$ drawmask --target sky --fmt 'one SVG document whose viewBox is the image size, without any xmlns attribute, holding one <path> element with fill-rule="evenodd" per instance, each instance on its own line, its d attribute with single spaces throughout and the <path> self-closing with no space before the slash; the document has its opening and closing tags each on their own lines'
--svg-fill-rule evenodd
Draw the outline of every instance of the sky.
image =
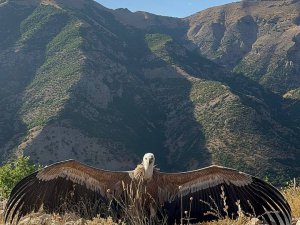
<svg viewBox="0 0 300 225">
<path fill-rule="evenodd" d="M 135 12 L 136 11 L 145 11 L 156 14 L 160 15 L 178 17 L 185 17 L 202 10 L 211 7 L 225 4 L 237 1 L 239 0 L 95 0 L 104 6 L 108 8 L 114 9 L 119 8 L 127 8 L 131 11 Z"/>
</svg>

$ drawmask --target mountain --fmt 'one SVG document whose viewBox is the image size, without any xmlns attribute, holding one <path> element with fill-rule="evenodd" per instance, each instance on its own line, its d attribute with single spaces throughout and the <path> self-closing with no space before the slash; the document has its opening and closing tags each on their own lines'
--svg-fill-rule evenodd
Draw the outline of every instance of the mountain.
<svg viewBox="0 0 300 225">
<path fill-rule="evenodd" d="M 278 184 L 299 175 L 300 168 L 299 89 L 297 74 L 286 68 L 285 84 L 271 80 L 262 83 L 243 63 L 250 62 L 250 43 L 242 39 L 248 54 L 236 47 L 235 41 L 229 42 L 227 36 L 233 33 L 227 21 L 230 15 L 258 5 L 262 8 L 262 16 L 266 16 L 271 4 L 274 9 L 281 8 L 279 2 L 242 2 L 210 9 L 183 19 L 159 16 L 144 12 L 133 13 L 126 9 L 110 10 L 91 0 L 2 0 L 0 4 L 0 151 L 2 160 L 21 154 L 29 155 L 33 161 L 44 165 L 66 159 L 73 158 L 92 165 L 107 169 L 132 169 L 145 152 L 152 152 L 156 155 L 157 163 L 162 170 L 175 171 L 197 168 L 215 163 L 236 168 L 269 179 Z M 224 11 L 223 34 L 215 34 L 222 29 L 213 22 Z M 246 35 L 252 24 L 238 31 L 248 39 L 250 35 Z M 214 51 L 221 48 L 228 49 L 218 57 L 214 57 Z M 284 2 L 286 8 L 299 4 L 295 2 Z M 296 69 L 298 56 L 295 52 L 292 58 Z M 280 57 L 283 61 L 288 51 L 277 46 L 284 54 Z M 219 43 L 206 45 L 215 39 L 218 35 Z M 203 33 L 195 32 L 201 25 Z M 277 14 L 281 19 L 284 14 Z"/>
<path fill-rule="evenodd" d="M 200 12 L 187 18 L 189 25 L 189 29 L 187 35 L 189 40 L 196 44 L 201 54 L 216 62 L 243 74 L 259 83 L 265 87 L 277 93 L 284 94 L 291 90 L 299 88 L 300 84 L 299 74 L 300 38 L 300 1 L 246 1 L 213 8 Z"/>
</svg>

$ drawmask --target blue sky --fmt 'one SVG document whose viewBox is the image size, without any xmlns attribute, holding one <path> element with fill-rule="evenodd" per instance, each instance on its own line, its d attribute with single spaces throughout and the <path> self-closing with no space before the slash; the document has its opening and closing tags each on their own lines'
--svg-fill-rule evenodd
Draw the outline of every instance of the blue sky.
<svg viewBox="0 0 300 225">
<path fill-rule="evenodd" d="M 160 15 L 172 16 L 177 17 L 185 17 L 190 15 L 194 13 L 210 7 L 221 5 L 233 2 L 239 0 L 95 0 L 98 2 L 108 8 L 116 9 L 117 8 L 127 8 L 133 12 L 138 11 L 145 11 Z"/>
</svg>

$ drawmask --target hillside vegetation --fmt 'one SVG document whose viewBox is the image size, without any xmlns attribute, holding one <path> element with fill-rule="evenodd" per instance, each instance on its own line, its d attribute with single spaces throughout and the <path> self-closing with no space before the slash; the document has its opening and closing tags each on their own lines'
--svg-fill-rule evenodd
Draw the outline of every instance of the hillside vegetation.
<svg viewBox="0 0 300 225">
<path fill-rule="evenodd" d="M 276 186 L 300 175 L 300 113 L 300 104 L 298 98 L 299 79 L 296 75 L 298 67 L 296 13 L 298 9 L 298 1 L 283 3 L 267 2 L 235 3 L 225 7 L 228 17 L 222 17 L 222 7 L 213 8 L 184 19 L 162 17 L 146 13 L 132 13 L 127 10 L 108 10 L 92 0 L 47 1 L 43 0 L 9 0 L 0 5 L 0 155 L 3 162 L 17 155 L 30 156 L 33 162 L 45 165 L 58 161 L 72 158 L 100 168 L 117 170 L 134 168 L 145 152 L 154 152 L 158 166 L 165 171 L 181 171 L 198 168 L 212 164 L 218 164 L 235 168 L 272 181 Z M 265 43 L 272 43 L 275 30 L 279 38 L 273 52 L 276 58 L 263 54 L 267 49 L 257 50 L 266 60 L 272 58 L 272 63 L 262 65 L 250 57 L 255 48 L 249 49 L 251 45 L 270 36 Z M 295 35 L 286 48 L 281 48 L 279 40 Z M 267 72 L 253 71 L 253 65 L 257 68 L 269 68 Z M 290 10 L 292 14 L 286 18 L 283 13 Z M 286 65 L 287 56 L 292 63 Z M 262 16 L 270 17 L 266 22 Z M 224 33 L 215 33 L 223 29 Z M 250 30 L 253 34 L 245 35 Z"/>
</svg>

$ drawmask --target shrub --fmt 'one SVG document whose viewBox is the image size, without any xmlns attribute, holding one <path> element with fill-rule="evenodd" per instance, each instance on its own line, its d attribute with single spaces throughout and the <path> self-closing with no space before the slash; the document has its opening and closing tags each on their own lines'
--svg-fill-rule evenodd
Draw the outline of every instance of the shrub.
<svg viewBox="0 0 300 225">
<path fill-rule="evenodd" d="M 9 195 L 12 189 L 16 184 L 18 182 L 23 178 L 28 175 L 32 173 L 39 167 L 29 162 L 29 157 L 23 156 L 13 161 L 10 161 L 0 167 L 0 198 L 7 198 Z"/>
</svg>

